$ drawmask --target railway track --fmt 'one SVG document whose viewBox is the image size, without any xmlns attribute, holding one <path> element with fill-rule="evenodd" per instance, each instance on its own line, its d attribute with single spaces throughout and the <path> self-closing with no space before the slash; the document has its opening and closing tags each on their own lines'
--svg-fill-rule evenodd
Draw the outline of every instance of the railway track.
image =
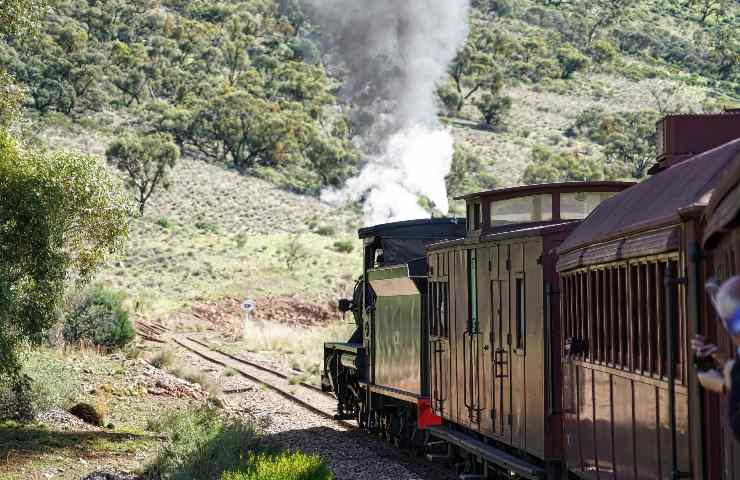
<svg viewBox="0 0 740 480">
<path fill-rule="evenodd" d="M 215 350 L 200 340 L 186 335 L 173 335 L 173 340 L 179 345 L 209 362 L 233 369 L 243 376 L 272 390 L 284 397 L 322 416 L 330 419 L 348 428 L 357 428 L 356 422 L 344 420 L 336 420 L 336 400 L 316 387 L 306 383 L 294 383 L 289 376 L 282 373 L 233 355 Z"/>
</svg>

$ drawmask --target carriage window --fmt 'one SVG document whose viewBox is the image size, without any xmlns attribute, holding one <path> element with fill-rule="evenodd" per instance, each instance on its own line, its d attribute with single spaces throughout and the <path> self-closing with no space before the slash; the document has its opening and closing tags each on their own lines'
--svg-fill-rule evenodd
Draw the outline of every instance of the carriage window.
<svg viewBox="0 0 740 480">
<path fill-rule="evenodd" d="M 430 283 L 429 295 L 430 307 L 431 335 L 435 337 L 449 337 L 449 317 L 448 308 L 449 288 L 447 282 L 435 282 Z"/>
<path fill-rule="evenodd" d="M 553 219 L 552 212 L 552 195 L 548 194 L 543 194 L 497 201 L 491 202 L 491 227 L 498 227 L 518 223 L 539 222 L 550 221 Z"/>
<path fill-rule="evenodd" d="M 604 201 L 616 194 L 613 192 L 577 192 L 575 193 L 567 193 L 561 194 L 560 201 L 561 219 L 566 220 L 575 220 L 584 219 Z"/>
<path fill-rule="evenodd" d="M 565 342 L 576 340 L 584 342 L 584 347 L 571 355 L 584 361 L 606 364 L 613 367 L 652 377 L 666 379 L 668 374 L 667 341 L 674 341 L 676 380 L 685 382 L 683 351 L 679 346 L 684 344 L 686 332 L 681 328 L 677 328 L 673 339 L 667 339 L 665 293 L 664 280 L 669 263 L 674 272 L 678 272 L 678 263 L 675 257 L 633 260 L 604 266 L 585 268 L 563 275 L 563 291 L 561 301 L 561 310 Z M 674 321 L 680 326 L 685 315 L 678 295 L 673 306 L 675 313 Z"/>
<path fill-rule="evenodd" d="M 468 204 L 467 209 L 467 216 L 468 230 L 471 231 L 480 230 L 482 221 L 481 207 L 481 203 L 474 203 L 472 204 Z"/>
<path fill-rule="evenodd" d="M 468 250 L 468 294 L 469 316 L 468 329 L 470 333 L 477 333 L 478 329 L 478 320 L 477 291 L 477 265 L 476 250 Z"/>
<path fill-rule="evenodd" d="M 516 346 L 517 350 L 524 350 L 525 346 L 526 324 L 525 323 L 525 284 L 523 278 L 517 278 L 516 281 Z"/>
</svg>

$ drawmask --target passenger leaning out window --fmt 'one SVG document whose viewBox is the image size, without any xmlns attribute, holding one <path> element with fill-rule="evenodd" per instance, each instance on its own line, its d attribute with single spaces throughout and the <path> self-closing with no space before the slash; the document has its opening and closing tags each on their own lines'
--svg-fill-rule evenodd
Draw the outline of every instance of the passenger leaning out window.
<svg viewBox="0 0 740 480">
<path fill-rule="evenodd" d="M 698 371 L 697 375 L 700 383 L 705 389 L 719 393 L 729 393 L 728 404 L 728 421 L 736 439 L 740 442 L 740 363 L 738 359 L 740 355 L 740 276 L 734 276 L 720 286 L 714 283 L 707 284 L 708 290 L 716 311 L 725 329 L 733 340 L 735 349 L 733 359 L 726 358 L 717 346 L 707 342 L 703 336 L 698 335 L 690 342 L 695 355 L 695 365 Z"/>
</svg>

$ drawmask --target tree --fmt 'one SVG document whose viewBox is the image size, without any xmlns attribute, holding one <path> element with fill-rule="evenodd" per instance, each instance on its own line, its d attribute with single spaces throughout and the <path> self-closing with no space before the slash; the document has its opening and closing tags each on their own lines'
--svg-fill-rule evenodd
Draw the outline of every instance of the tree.
<svg viewBox="0 0 740 480">
<path fill-rule="evenodd" d="M 20 368 L 18 350 L 22 344 L 42 342 L 45 331 L 55 323 L 68 281 L 76 277 L 79 284 L 87 281 L 100 263 L 107 255 L 120 249 L 127 235 L 129 208 L 117 181 L 93 159 L 75 154 L 63 153 L 49 154 L 24 150 L 5 133 L 0 132 L 0 212 L 0 376 L 16 378 Z"/>
<path fill-rule="evenodd" d="M 479 101 L 476 104 L 483 117 L 485 123 L 489 128 L 494 129 L 502 126 L 506 117 L 510 112 L 512 105 L 512 99 L 507 96 L 501 96 L 489 94 L 488 93 L 483 95 Z"/>
<path fill-rule="evenodd" d="M 498 184 L 497 180 L 488 170 L 481 160 L 482 156 L 472 151 L 468 146 L 456 144 L 454 152 L 452 164 L 450 172 L 445 179 L 449 196 L 453 197 L 473 192 L 487 190 L 495 188 Z"/>
<path fill-rule="evenodd" d="M 110 145 L 105 152 L 108 162 L 128 175 L 127 182 L 129 186 L 135 190 L 139 207 L 139 212 L 143 216 L 146 204 L 155 190 L 161 186 L 168 187 L 167 180 L 169 172 L 175 165 L 180 155 L 178 147 L 174 144 L 171 136 L 163 133 L 155 133 L 139 138 L 128 135 Z"/>
<path fill-rule="evenodd" d="M 573 181 L 595 181 L 604 179 L 604 168 L 603 163 L 593 158 L 584 158 L 578 151 L 562 153 L 558 153 L 541 146 L 534 146 L 532 153 L 532 162 L 525 170 L 522 181 L 525 184 L 537 184 Z"/>
<path fill-rule="evenodd" d="M 502 32 L 488 29 L 477 29 L 472 32 L 466 44 L 458 53 L 450 68 L 449 73 L 461 98 L 457 111 L 461 110 L 466 101 L 478 91 L 483 90 L 495 94 L 500 91 L 503 83 L 503 75 L 496 65 L 497 59 L 507 54 L 513 46 L 512 40 Z"/>
<path fill-rule="evenodd" d="M 579 114 L 574 125 L 569 128 L 566 134 L 577 138 L 582 136 L 602 146 L 609 176 L 617 178 L 629 178 L 640 179 L 645 176 L 649 167 L 656 160 L 656 131 L 655 124 L 662 115 L 654 111 L 632 112 L 606 113 L 599 109 L 589 109 Z"/>
</svg>

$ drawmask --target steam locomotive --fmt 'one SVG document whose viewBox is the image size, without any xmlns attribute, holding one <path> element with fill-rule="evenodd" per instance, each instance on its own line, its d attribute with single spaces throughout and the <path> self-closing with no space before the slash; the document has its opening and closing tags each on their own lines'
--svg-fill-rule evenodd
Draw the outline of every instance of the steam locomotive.
<svg viewBox="0 0 740 480">
<path fill-rule="evenodd" d="M 337 396 L 337 417 L 356 419 L 359 425 L 402 447 L 414 449 L 457 469 L 461 479 L 514 478 L 657 479 L 661 478 L 740 479 L 740 456 L 733 438 L 724 427 L 722 398 L 701 391 L 692 372 L 689 339 L 699 332 L 732 351 L 730 342 L 718 324 L 703 286 L 710 277 L 721 280 L 740 272 L 740 115 L 737 111 L 713 115 L 669 116 L 658 123 L 658 158 L 649 178 L 638 184 L 619 182 L 575 182 L 510 188 L 466 195 L 466 219 L 436 219 L 380 225 L 358 231 L 364 243 L 364 268 L 351 299 L 340 301 L 340 309 L 353 314 L 358 327 L 349 341 L 325 344 L 323 389 Z"/>
</svg>

